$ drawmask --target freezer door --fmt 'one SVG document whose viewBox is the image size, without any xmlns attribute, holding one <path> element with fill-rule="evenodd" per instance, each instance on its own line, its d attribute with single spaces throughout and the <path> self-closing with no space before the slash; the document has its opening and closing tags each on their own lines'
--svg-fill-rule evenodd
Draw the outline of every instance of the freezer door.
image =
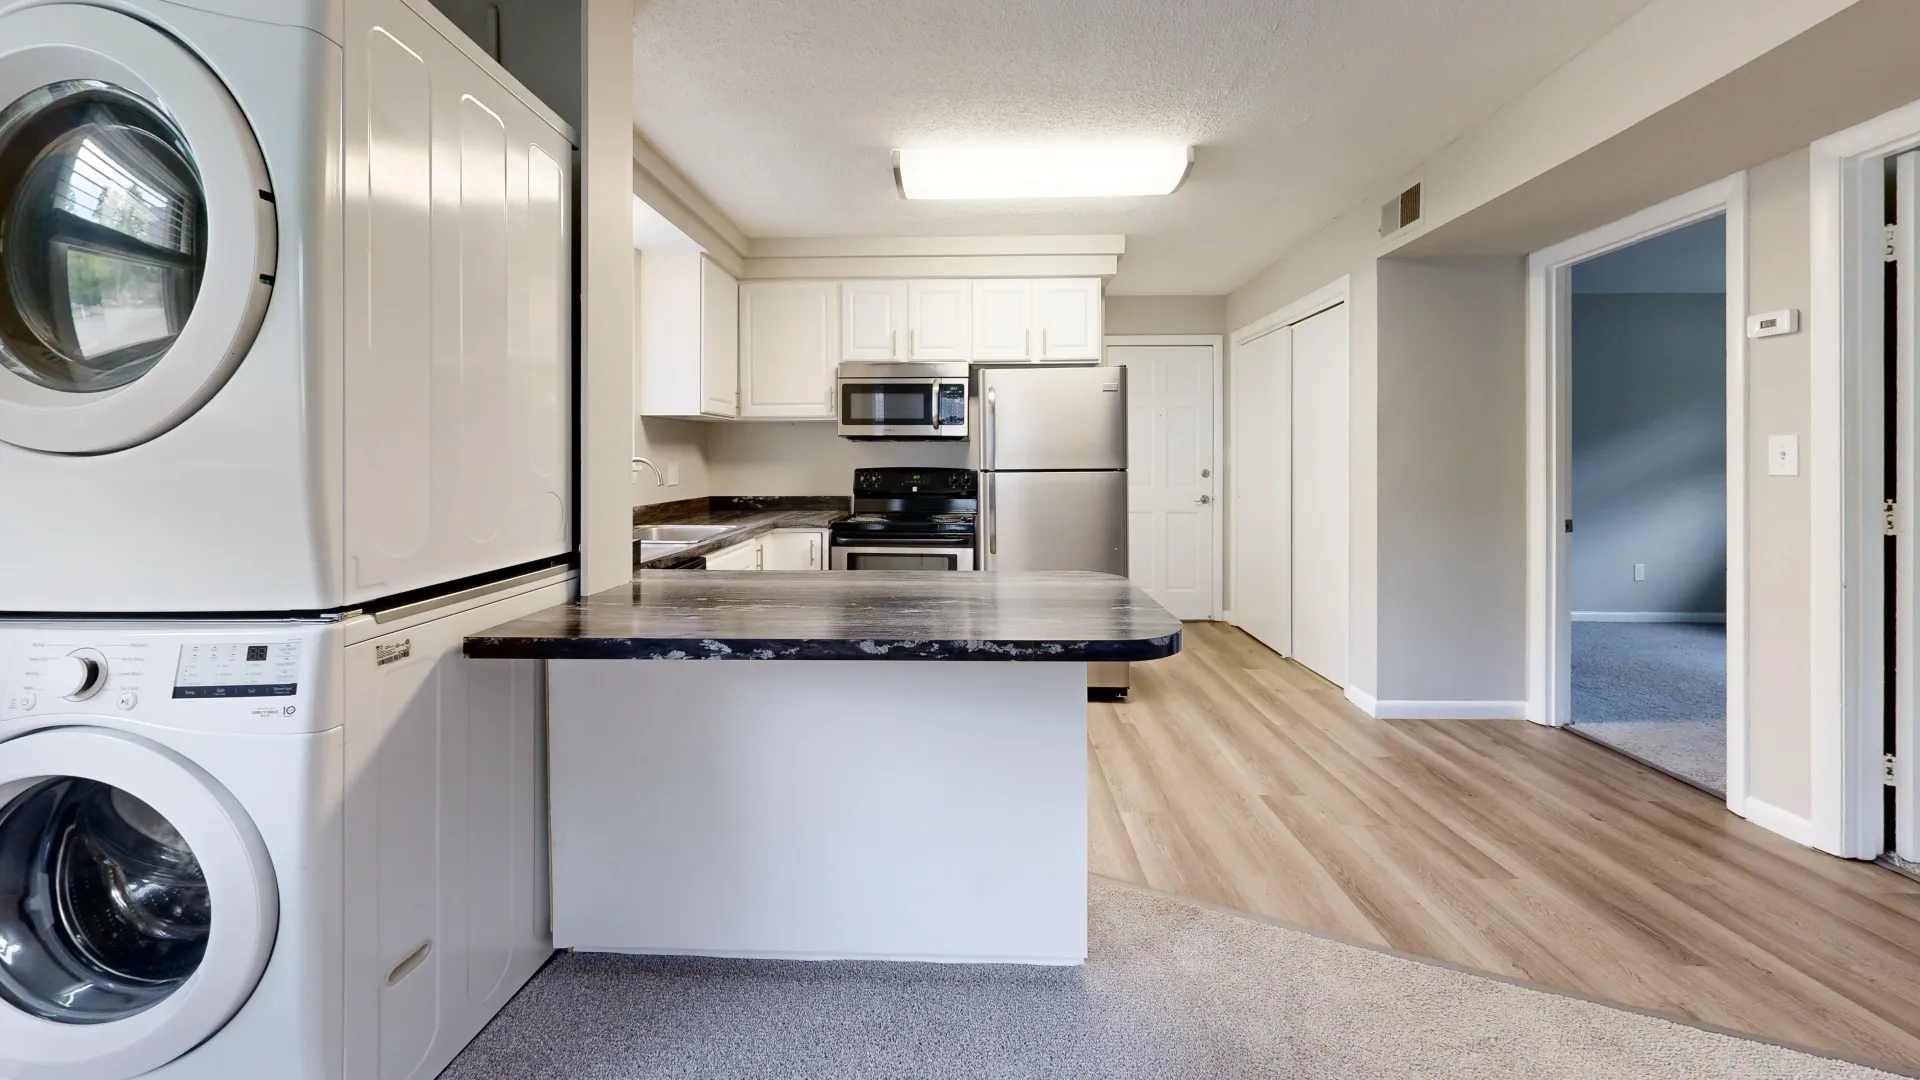
<svg viewBox="0 0 1920 1080">
<path fill-rule="evenodd" d="M 1128 528 L 1126 475 L 1125 471 L 1073 472 L 987 473 L 981 479 L 985 486 L 981 542 L 987 570 L 1028 571 L 1073 570 L 1103 572 L 1123 576 L 1128 573 Z"/>
<path fill-rule="evenodd" d="M 1101 366 L 986 368 L 980 370 L 979 405 L 982 411 L 981 464 L 982 470 L 1097 470 L 1126 468 L 1126 368 Z"/>
</svg>

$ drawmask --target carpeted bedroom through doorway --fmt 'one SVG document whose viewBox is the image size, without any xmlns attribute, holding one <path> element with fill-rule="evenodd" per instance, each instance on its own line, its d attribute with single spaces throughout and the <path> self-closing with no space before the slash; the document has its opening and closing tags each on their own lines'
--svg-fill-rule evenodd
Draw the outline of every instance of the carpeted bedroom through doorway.
<svg viewBox="0 0 1920 1080">
<path fill-rule="evenodd" d="M 1726 629 L 1724 624 L 1577 622 L 1573 626 L 1572 659 L 1572 730 L 1716 795 L 1726 795 Z"/>
</svg>

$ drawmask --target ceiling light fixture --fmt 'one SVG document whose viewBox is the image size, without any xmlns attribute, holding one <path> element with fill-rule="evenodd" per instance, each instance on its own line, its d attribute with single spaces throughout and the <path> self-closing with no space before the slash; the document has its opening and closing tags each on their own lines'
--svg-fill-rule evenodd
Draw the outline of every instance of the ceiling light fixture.
<svg viewBox="0 0 1920 1080">
<path fill-rule="evenodd" d="M 897 186 L 906 200 L 978 200 L 1119 197 L 1171 194 L 1182 184 L 1193 163 L 1192 147 L 1163 145 L 1100 145 L 1090 146 L 896 149 L 892 155 Z"/>
</svg>

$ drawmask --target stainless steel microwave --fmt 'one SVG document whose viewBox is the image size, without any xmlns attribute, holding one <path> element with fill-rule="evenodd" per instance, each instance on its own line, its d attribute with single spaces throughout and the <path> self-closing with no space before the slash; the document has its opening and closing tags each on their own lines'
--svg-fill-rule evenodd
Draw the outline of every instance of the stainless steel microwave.
<svg viewBox="0 0 1920 1080">
<path fill-rule="evenodd" d="M 838 366 L 838 435 L 851 439 L 921 440 L 966 439 L 968 432 L 969 365 L 962 363 L 847 362 Z"/>
</svg>

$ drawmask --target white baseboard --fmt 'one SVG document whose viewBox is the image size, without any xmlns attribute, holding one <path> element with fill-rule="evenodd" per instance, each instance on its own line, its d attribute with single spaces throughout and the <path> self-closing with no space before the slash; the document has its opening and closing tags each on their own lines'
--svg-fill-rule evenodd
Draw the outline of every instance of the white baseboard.
<svg viewBox="0 0 1920 1080">
<path fill-rule="evenodd" d="M 1379 718 L 1379 702 L 1374 696 L 1356 686 L 1348 686 L 1345 691 L 1346 699 L 1369 716 Z"/>
<path fill-rule="evenodd" d="M 1767 803 L 1752 796 L 1747 796 L 1741 816 L 1761 827 L 1808 847 L 1815 847 L 1816 826 L 1811 820 Z"/>
<path fill-rule="evenodd" d="M 1727 621 L 1725 613 L 1697 612 L 1627 612 L 1605 611 L 1575 611 L 1571 613 L 1573 622 L 1639 623 L 1692 623 L 1723 624 Z"/>
<path fill-rule="evenodd" d="M 1354 697 L 1356 691 L 1349 689 L 1348 697 L 1375 718 L 1386 720 L 1508 720 L 1526 719 L 1527 703 L 1523 701 L 1463 701 L 1377 700 L 1367 695 L 1364 703 Z"/>
</svg>

